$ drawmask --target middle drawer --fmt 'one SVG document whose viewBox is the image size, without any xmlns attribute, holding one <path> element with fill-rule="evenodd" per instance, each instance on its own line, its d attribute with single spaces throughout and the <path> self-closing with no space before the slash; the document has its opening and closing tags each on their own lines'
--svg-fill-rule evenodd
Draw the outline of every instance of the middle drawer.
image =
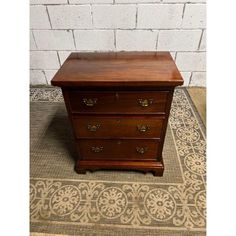
<svg viewBox="0 0 236 236">
<path fill-rule="evenodd" d="M 154 116 L 128 116 L 73 116 L 72 121 L 75 132 L 76 138 L 97 138 L 101 137 L 108 138 L 118 138 L 116 137 L 123 138 L 121 137 L 128 138 L 161 138 L 161 133 L 164 121 L 164 117 Z"/>
</svg>

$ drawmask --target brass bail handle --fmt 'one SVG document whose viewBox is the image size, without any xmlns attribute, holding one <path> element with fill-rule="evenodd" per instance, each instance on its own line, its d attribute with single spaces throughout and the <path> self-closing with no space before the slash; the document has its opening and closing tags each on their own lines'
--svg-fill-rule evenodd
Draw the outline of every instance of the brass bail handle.
<svg viewBox="0 0 236 236">
<path fill-rule="evenodd" d="M 96 104 L 98 99 L 96 98 L 83 98 L 83 103 L 87 106 L 91 107 L 95 105 Z"/>
<path fill-rule="evenodd" d="M 140 154 L 144 154 L 147 150 L 149 148 L 145 147 L 136 147 L 136 151 Z"/>
<path fill-rule="evenodd" d="M 94 153 L 99 153 L 103 151 L 103 147 L 102 146 L 100 147 L 93 147 L 91 148 Z"/>
<path fill-rule="evenodd" d="M 94 125 L 88 124 L 87 127 L 88 130 L 92 132 L 96 132 L 100 127 L 100 124 L 96 124 Z"/>
<path fill-rule="evenodd" d="M 143 107 L 147 107 L 151 104 L 153 103 L 153 99 L 138 99 L 138 101 L 139 105 Z"/>
<path fill-rule="evenodd" d="M 150 126 L 146 125 L 137 125 L 137 129 L 141 132 L 143 132 L 143 133 L 148 131 L 149 129 L 150 131 Z"/>
</svg>

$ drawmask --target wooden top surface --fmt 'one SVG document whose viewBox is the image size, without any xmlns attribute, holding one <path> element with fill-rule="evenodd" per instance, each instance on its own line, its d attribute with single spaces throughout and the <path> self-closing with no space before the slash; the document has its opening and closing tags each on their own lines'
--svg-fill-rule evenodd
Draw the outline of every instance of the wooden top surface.
<svg viewBox="0 0 236 236">
<path fill-rule="evenodd" d="M 54 77 L 51 82 L 52 85 L 63 87 L 66 86 L 174 86 L 183 84 L 183 80 L 169 52 L 112 52 L 110 53 L 71 53 Z"/>
</svg>

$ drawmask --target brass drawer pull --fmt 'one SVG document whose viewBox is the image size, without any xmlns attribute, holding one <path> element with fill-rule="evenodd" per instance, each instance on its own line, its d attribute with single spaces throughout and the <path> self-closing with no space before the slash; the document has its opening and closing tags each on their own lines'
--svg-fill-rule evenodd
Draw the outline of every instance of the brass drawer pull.
<svg viewBox="0 0 236 236">
<path fill-rule="evenodd" d="M 90 98 L 86 99 L 88 98 L 83 98 L 83 103 L 87 106 L 91 107 L 95 105 L 96 104 L 98 99 L 96 98 Z"/>
<path fill-rule="evenodd" d="M 87 127 L 88 130 L 92 132 L 96 132 L 98 128 L 99 129 L 100 128 L 100 124 L 96 124 L 94 125 L 88 124 Z"/>
<path fill-rule="evenodd" d="M 141 132 L 148 132 L 146 131 L 150 130 L 150 126 L 146 125 L 137 125 L 137 129 Z"/>
<path fill-rule="evenodd" d="M 145 147 L 136 147 L 136 151 L 140 154 L 144 154 L 147 150 L 149 148 Z"/>
<path fill-rule="evenodd" d="M 138 99 L 138 101 L 139 105 L 143 107 L 147 107 L 151 104 L 153 103 L 153 99 Z"/>
<path fill-rule="evenodd" d="M 94 153 L 98 153 L 103 151 L 103 147 L 102 146 L 100 147 L 93 147 L 91 148 Z"/>
</svg>

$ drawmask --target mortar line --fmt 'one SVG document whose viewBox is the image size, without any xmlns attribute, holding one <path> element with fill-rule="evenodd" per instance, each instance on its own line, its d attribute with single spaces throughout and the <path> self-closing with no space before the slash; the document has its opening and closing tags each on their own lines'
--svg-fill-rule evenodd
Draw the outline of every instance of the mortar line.
<svg viewBox="0 0 236 236">
<path fill-rule="evenodd" d="M 155 50 L 157 51 L 158 46 L 159 38 L 160 31 L 157 31 L 157 37 L 156 41 Z"/>
<path fill-rule="evenodd" d="M 184 17 L 185 10 L 186 6 L 186 2 L 183 7 L 183 9 L 181 21 L 181 28 L 182 28 Z"/>
<path fill-rule="evenodd" d="M 114 30 L 114 46 L 116 51 L 117 51 L 117 47 L 116 36 L 116 30 Z"/>
<path fill-rule="evenodd" d="M 74 30 L 72 30 L 72 35 L 75 48 L 76 51 L 77 47 L 74 34 Z"/>
<path fill-rule="evenodd" d="M 35 37 L 32 29 L 31 31 L 33 39 L 34 42 L 37 49 L 38 51 L 38 46 L 36 42 Z M 36 51 L 36 50 L 35 49 L 35 51 Z"/>
<path fill-rule="evenodd" d="M 52 30 L 52 25 L 51 21 L 48 10 L 47 6 L 46 5 L 46 10 L 48 18 L 50 25 L 50 26 Z"/>
<path fill-rule="evenodd" d="M 94 20 L 93 13 L 92 4 L 90 4 L 90 12 L 92 24 L 93 28 L 94 28 Z"/>
<path fill-rule="evenodd" d="M 198 31 L 203 30 L 203 31 L 207 28 L 184 28 L 184 29 L 180 27 L 181 28 L 135 28 L 131 27 L 133 28 L 115 28 L 117 30 L 148 30 L 146 31 L 155 30 L 172 31 Z M 39 30 L 37 31 L 44 30 L 59 30 L 57 31 L 64 30 L 85 30 L 83 31 L 90 30 L 114 30 L 114 28 L 106 28 L 106 27 L 104 28 L 50 28 L 52 29 L 47 28 L 41 29 L 31 28 L 31 30 Z"/>
<path fill-rule="evenodd" d="M 162 2 L 143 2 L 138 4 L 146 5 L 151 4 L 156 5 L 160 4 L 167 5 L 175 5 L 184 4 L 180 2 L 176 2 L 170 3 L 171 2 L 166 2 L 160 1 Z M 110 3 L 105 3 L 107 2 L 101 3 L 96 3 L 92 5 L 115 5 L 113 4 L 120 5 L 134 5 L 134 3 L 121 3 L 115 2 L 115 0 L 112 1 L 114 2 Z M 30 4 L 30 6 L 64 6 L 68 5 L 68 3 L 54 4 L 45 3 L 43 4 Z M 188 4 L 195 5 L 202 4 L 206 4 L 206 2 L 185 2 Z M 88 3 L 74 3 L 69 5 L 73 6 L 80 5 L 80 6 L 87 5 L 91 5 Z"/>
<path fill-rule="evenodd" d="M 137 26 L 138 16 L 138 4 L 136 4 L 136 9 L 135 22 L 135 27 L 137 30 Z"/>
<path fill-rule="evenodd" d="M 202 31 L 199 42 L 198 46 L 198 50 L 199 52 L 200 48 L 203 36 L 204 30 L 202 30 Z"/>
<path fill-rule="evenodd" d="M 186 86 L 189 86 L 191 84 L 192 80 L 193 72 L 191 72 L 190 79 L 189 80 L 189 84 Z"/>
<path fill-rule="evenodd" d="M 44 70 L 42 70 L 42 72 L 44 75 L 45 80 L 47 85 L 49 85 L 49 83 L 48 83 L 46 75 Z"/>
<path fill-rule="evenodd" d="M 57 55 L 60 67 L 62 66 L 59 55 L 58 51 L 57 50 Z"/>
</svg>

